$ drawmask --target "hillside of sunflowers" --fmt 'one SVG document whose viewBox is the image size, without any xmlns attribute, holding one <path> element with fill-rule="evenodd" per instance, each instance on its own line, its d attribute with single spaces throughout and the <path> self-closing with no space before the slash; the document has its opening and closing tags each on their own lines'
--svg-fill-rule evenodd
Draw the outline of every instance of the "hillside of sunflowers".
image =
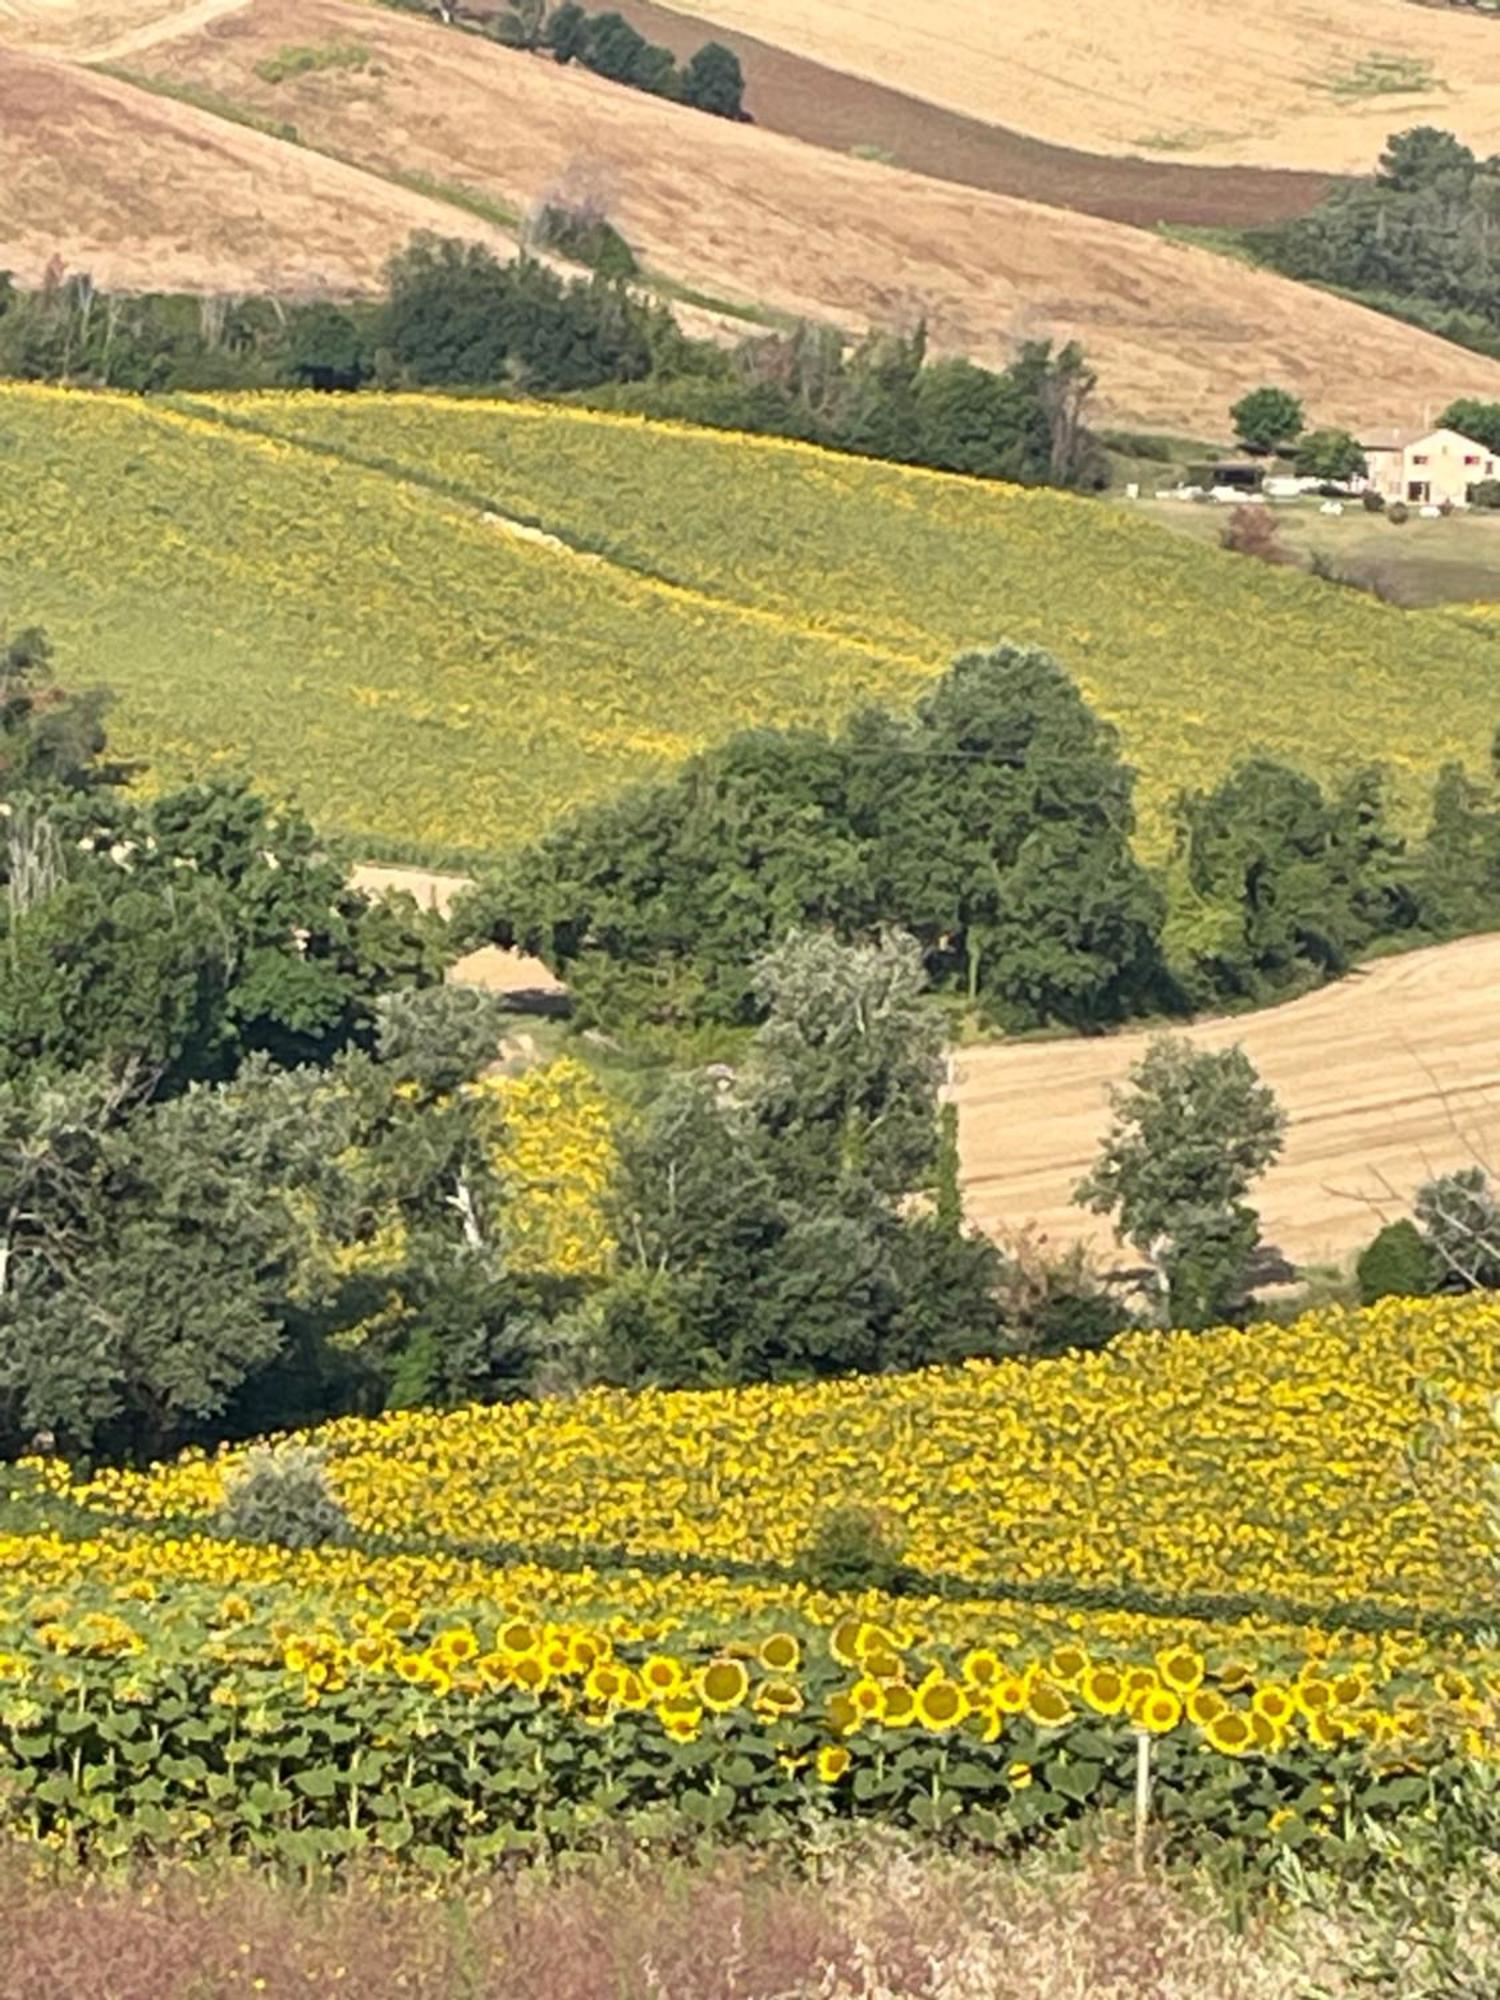
<svg viewBox="0 0 1500 2000">
<path fill-rule="evenodd" d="M 18 617 L 45 625 L 73 670 L 117 690 L 111 739 L 147 762 L 156 785 L 213 770 L 242 772 L 372 854 L 476 856 L 522 842 L 579 801 L 604 797 L 750 722 L 830 722 L 869 697 L 902 706 L 961 648 L 1007 638 L 1048 647 L 1109 719 L 1141 773 L 1142 844 L 1159 849 L 1170 798 L 1256 748 L 1327 777 L 1374 758 L 1390 766 L 1398 808 L 1414 821 L 1433 770 L 1447 758 L 1481 764 L 1500 708 L 1500 653 L 1486 621 L 1400 611 L 1302 575 L 1234 559 L 1087 500 L 850 459 L 790 443 L 728 436 L 565 408 L 427 397 L 266 395 L 153 401 L 8 385 L 0 389 L 0 594 Z"/>
<path fill-rule="evenodd" d="M 1500 1656 L 1493 1652 L 1492 1400 L 1500 1393 L 1500 1306 L 1484 1296 L 1316 1311 L 1288 1326 L 1128 1336 L 1101 1352 L 877 1378 L 693 1393 L 590 1391 L 570 1398 L 334 1421 L 314 1433 L 350 1526 L 344 1542 L 293 1552 L 227 1536 L 218 1513 L 244 1448 L 84 1476 L 42 1456 L 13 1469 L 12 1527 L 0 1545 L 0 1820 L 19 1835 L 90 1854 L 245 1851 L 305 1862 L 378 1851 L 427 1867 L 604 1838 L 613 1825 L 763 1836 L 828 1818 L 868 1818 L 1012 1850 L 1130 1800 L 1144 1763 L 1163 1840 L 1358 1857 L 1385 1822 L 1432 1812 L 1495 1752 Z M 882 1522 L 901 1559 L 879 1577 L 820 1572 L 815 1549 L 830 1506 Z"/>
</svg>

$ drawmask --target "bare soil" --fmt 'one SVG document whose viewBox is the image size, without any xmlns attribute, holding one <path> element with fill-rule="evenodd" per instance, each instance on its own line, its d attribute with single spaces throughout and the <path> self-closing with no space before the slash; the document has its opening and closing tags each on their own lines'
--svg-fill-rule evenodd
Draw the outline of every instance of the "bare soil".
<svg viewBox="0 0 1500 2000">
<path fill-rule="evenodd" d="M 1242 1046 L 1280 1099 L 1290 1121 L 1285 1154 L 1255 1192 L 1266 1240 L 1296 1264 L 1341 1262 L 1404 1209 L 1416 1187 L 1436 1173 L 1479 1160 L 1500 1170 L 1500 935 L 1489 935 L 1388 959 L 1305 998 L 1254 1014 L 1200 1023 L 1185 1032 L 1200 1047 Z M 1071 1192 L 1092 1164 L 1108 1125 L 1108 1092 L 1146 1049 L 1147 1032 L 1101 1038 L 990 1045 L 957 1050 L 951 1063 L 966 1204 L 975 1223 L 992 1232 L 1033 1224 L 1057 1243 L 1082 1238 L 1105 1250 L 1112 1241 L 1107 1223 L 1072 1205 Z"/>
<path fill-rule="evenodd" d="M 972 117 L 1092 152 L 1339 173 L 1368 171 L 1389 132 L 1428 122 L 1455 130 L 1481 153 L 1500 147 L 1500 23 L 1476 14 L 1412 6 L 1409 0 L 1098 0 L 935 0 L 916 8 L 906 0 L 692 0 L 688 13 Z M 1387 65 L 1383 79 L 1369 67 L 1372 57 Z"/>
<path fill-rule="evenodd" d="M 38 283 L 54 254 L 106 287 L 221 292 L 275 290 L 286 296 L 350 295 L 378 290 L 384 261 L 418 229 L 453 230 L 451 209 L 299 147 L 65 63 L 13 49 L 0 50 L 0 263 L 25 283 Z M 512 239 L 471 217 L 463 233 L 489 240 L 500 254 L 511 253 Z"/>
<path fill-rule="evenodd" d="M 477 949 L 456 961 L 447 974 L 450 983 L 470 986 L 505 995 L 557 999 L 566 994 L 566 988 L 542 961 L 520 953 L 489 946 Z M 350 872 L 354 886 L 376 896 L 395 890 L 412 895 L 419 905 L 446 915 L 460 892 L 472 884 L 467 876 L 391 864 L 360 864 Z"/>
<path fill-rule="evenodd" d="M 1264 168 L 1205 167 L 1168 160 L 1111 156 L 1060 146 L 931 103 L 902 89 L 844 72 L 767 41 L 648 0 L 620 0 L 618 10 L 643 34 L 685 59 L 711 38 L 734 50 L 746 79 L 746 112 L 759 127 L 846 154 L 863 150 L 915 173 L 1145 227 L 1166 223 L 1239 228 L 1307 213 L 1327 194 L 1333 179 L 1327 174 L 1279 172 Z M 486 0 L 471 10 L 479 17 L 499 11 L 504 0 Z"/>
<path fill-rule="evenodd" d="M 1269 379 L 1300 392 L 1324 424 L 1411 423 L 1460 394 L 1500 396 L 1500 366 L 1395 322 L 1281 279 L 1117 224 L 841 156 L 768 131 L 715 119 L 428 22 L 341 0 L 249 0 L 247 5 L 136 56 L 135 65 L 294 123 L 305 139 L 368 167 L 460 183 L 522 211 L 539 200 L 585 194 L 598 198 L 652 268 L 711 295 L 860 329 L 926 321 L 934 348 L 1001 363 L 1029 336 L 1080 337 L 1100 374 L 1102 413 L 1114 422 L 1215 436 L 1235 396 Z M 263 82 L 255 65 L 287 42 L 359 41 L 373 51 L 370 65 Z M 452 211 L 449 233 L 469 233 L 462 210 Z"/>
</svg>

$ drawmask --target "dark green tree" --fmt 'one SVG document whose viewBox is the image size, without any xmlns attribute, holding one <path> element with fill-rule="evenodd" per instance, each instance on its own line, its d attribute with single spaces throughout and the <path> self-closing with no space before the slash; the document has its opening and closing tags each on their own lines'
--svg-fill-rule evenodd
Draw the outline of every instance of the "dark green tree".
<svg viewBox="0 0 1500 2000">
<path fill-rule="evenodd" d="M 1367 469 L 1365 456 L 1357 440 L 1347 430 L 1321 429 L 1303 434 L 1297 444 L 1294 460 L 1295 471 L 1302 476 L 1339 484 L 1365 477 Z"/>
<path fill-rule="evenodd" d="M 734 52 L 720 42 L 710 41 L 698 49 L 681 71 L 678 94 L 683 103 L 717 116 L 738 120 L 744 117 L 743 103 L 745 82 L 740 62 Z"/>
<path fill-rule="evenodd" d="M 1304 415 L 1302 403 L 1287 390 L 1266 386 L 1250 392 L 1234 404 L 1230 412 L 1237 440 L 1248 449 L 1266 453 L 1276 452 L 1293 444 L 1304 430 Z"/>
</svg>

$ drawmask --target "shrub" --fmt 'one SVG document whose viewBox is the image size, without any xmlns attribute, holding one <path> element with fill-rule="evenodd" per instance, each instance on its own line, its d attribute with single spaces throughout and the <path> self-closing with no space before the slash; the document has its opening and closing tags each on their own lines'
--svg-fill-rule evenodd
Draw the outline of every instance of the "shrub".
<svg viewBox="0 0 1500 2000">
<path fill-rule="evenodd" d="M 1434 1261 L 1435 1282 L 1449 1288 L 1488 1288 L 1500 1285 L 1500 1207 L 1485 1170 L 1473 1165 L 1435 1178 L 1419 1188 L 1414 1206 L 1416 1219 Z"/>
<path fill-rule="evenodd" d="M 290 1442 L 255 1448 L 248 1453 L 240 1471 L 226 1484 L 224 1499 L 216 1520 L 220 1532 L 230 1538 L 302 1549 L 346 1540 L 350 1529 L 346 1511 L 328 1484 L 325 1454 L 316 1447 Z"/>
<path fill-rule="evenodd" d="M 1410 514 L 1410 510 L 1406 503 L 1401 501 L 1396 501 L 1386 508 L 1386 518 L 1394 525 L 1402 525 L 1408 521 Z"/>
<path fill-rule="evenodd" d="M 1242 505 L 1233 509 L 1220 534 L 1221 546 L 1230 551 L 1272 564 L 1284 563 L 1289 559 L 1280 541 L 1277 521 L 1264 506 Z"/>
<path fill-rule="evenodd" d="M 1470 497 L 1472 505 L 1484 509 L 1500 509 L 1500 479 L 1491 478 L 1479 482 L 1472 490 Z"/>
<path fill-rule="evenodd" d="M 1417 1226 L 1407 1217 L 1383 1227 L 1357 1259 L 1356 1274 L 1362 1303 L 1370 1305 L 1385 1297 L 1425 1296 L 1432 1291 L 1435 1273 L 1432 1255 Z"/>
<path fill-rule="evenodd" d="M 1385 512 L 1386 507 L 1385 500 L 1379 492 L 1373 489 L 1367 489 L 1362 496 L 1361 503 L 1365 511 L 1373 514 Z"/>
<path fill-rule="evenodd" d="M 534 246 L 586 266 L 606 278 L 629 278 L 639 271 L 638 259 L 624 237 L 595 204 L 544 203 L 533 221 L 531 233 Z"/>
<path fill-rule="evenodd" d="M 891 1588 L 901 1574 L 906 1541 L 898 1520 L 885 1511 L 868 1507 L 845 1507 L 830 1511 L 817 1522 L 799 1566 L 806 1581 L 817 1588 L 832 1591 Z"/>
</svg>

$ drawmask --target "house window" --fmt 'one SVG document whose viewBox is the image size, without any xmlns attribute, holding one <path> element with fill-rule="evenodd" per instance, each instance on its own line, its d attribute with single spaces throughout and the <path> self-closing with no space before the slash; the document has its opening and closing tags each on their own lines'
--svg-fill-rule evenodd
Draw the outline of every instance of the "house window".
<svg viewBox="0 0 1500 2000">
<path fill-rule="evenodd" d="M 1464 459 L 1464 463 L 1466 467 L 1475 466 L 1479 465 L 1480 459 L 1477 454 L 1467 454 Z"/>
<path fill-rule="evenodd" d="M 1428 502 L 1430 495 L 1430 490 L 1428 482 L 1422 481 L 1412 481 L 1408 483 L 1407 497 L 1410 502 L 1421 504 Z"/>
<path fill-rule="evenodd" d="M 1425 466 L 1430 462 L 1427 454 L 1414 454 L 1412 461 L 1413 465 Z"/>
</svg>

